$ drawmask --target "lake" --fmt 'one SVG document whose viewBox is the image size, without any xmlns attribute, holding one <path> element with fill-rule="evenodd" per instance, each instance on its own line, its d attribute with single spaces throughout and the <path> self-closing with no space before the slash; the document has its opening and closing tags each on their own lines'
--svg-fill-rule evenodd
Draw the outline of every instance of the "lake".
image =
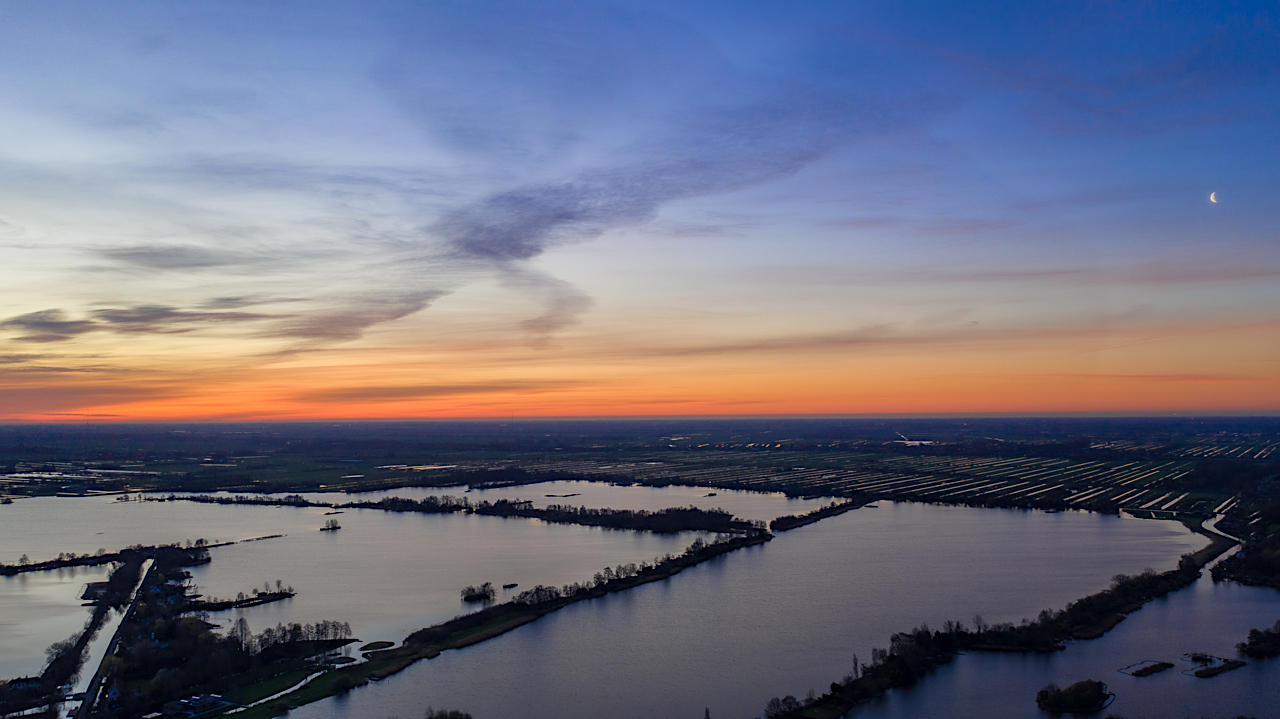
<svg viewBox="0 0 1280 719">
<path fill-rule="evenodd" d="M 696 717 L 709 707 L 712 717 L 746 719 L 760 715 L 770 696 L 818 692 L 850 670 L 853 654 L 868 662 L 872 646 L 886 646 L 893 631 L 981 614 L 988 622 L 1018 621 L 1106 587 L 1114 574 L 1173 568 L 1179 556 L 1207 543 L 1178 524 L 1075 512 L 1061 514 L 882 502 L 877 509 L 861 509 L 780 535 L 768 544 L 736 552 L 686 571 L 669 580 L 574 605 L 480 645 L 443 654 L 374 685 L 296 710 L 290 716 L 317 719 L 420 716 L 427 706 L 464 709 L 480 719 L 515 717 L 534 719 Z"/>
<path fill-rule="evenodd" d="M 192 569 L 193 580 L 207 596 L 233 597 L 279 579 L 299 592 L 294 599 L 252 608 L 211 614 L 212 620 L 226 625 L 243 615 L 255 632 L 282 622 L 347 621 L 361 640 L 401 640 L 408 633 L 478 607 L 461 602 L 459 590 L 470 583 L 519 584 L 514 590 L 499 590 L 499 599 L 540 583 L 558 586 L 587 580 L 602 567 L 654 559 L 657 555 L 680 552 L 702 532 L 666 535 L 470 515 L 428 515 L 353 509 L 328 518 L 322 508 L 198 504 L 187 502 L 121 502 L 112 497 L 59 498 L 41 497 L 0 506 L 0 559 L 13 564 L 23 553 L 38 561 L 64 552 L 91 553 L 100 548 L 114 550 L 136 544 L 163 544 L 204 538 L 217 543 L 283 533 L 287 536 L 212 549 L 213 563 Z M 106 567 L 29 573 L 0 580 L 0 678 L 39 672 L 46 647 L 80 630 L 89 613 L 78 598 L 86 582 L 106 579 Z M 465 494 L 471 498 L 535 497 L 543 503 L 582 500 L 583 505 L 635 509 L 655 509 L 693 504 L 708 508 L 722 506 L 745 518 L 766 519 L 823 505 L 821 501 L 791 499 L 779 494 L 678 487 L 628 487 L 580 482 L 553 482 Z M 405 489 L 375 493 L 310 495 L 321 501 L 374 501 L 388 495 L 417 497 L 449 491 Z M 318 532 L 327 518 L 339 519 L 341 531 Z M 544 495 L 576 493 L 580 497 L 548 499 Z"/>
<path fill-rule="evenodd" d="M 64 569 L 0 577 L 0 680 L 36 673 L 43 665 L 45 648 L 80 631 L 91 615 L 91 608 L 80 606 L 84 603 L 80 598 L 86 583 L 106 580 L 107 571 L 105 567 L 70 567 Z"/>
</svg>

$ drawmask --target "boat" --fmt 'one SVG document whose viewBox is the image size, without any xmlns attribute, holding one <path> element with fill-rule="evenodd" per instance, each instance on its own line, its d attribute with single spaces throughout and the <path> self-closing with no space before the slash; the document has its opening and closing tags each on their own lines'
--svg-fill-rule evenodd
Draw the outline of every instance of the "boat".
<svg viewBox="0 0 1280 719">
<path fill-rule="evenodd" d="M 502 585 L 503 589 L 509 589 L 514 588 L 518 586 L 518 583 L 510 583 Z"/>
<path fill-rule="evenodd" d="M 717 496 L 717 492 L 712 492 L 704 495 L 704 497 L 712 497 Z"/>
</svg>

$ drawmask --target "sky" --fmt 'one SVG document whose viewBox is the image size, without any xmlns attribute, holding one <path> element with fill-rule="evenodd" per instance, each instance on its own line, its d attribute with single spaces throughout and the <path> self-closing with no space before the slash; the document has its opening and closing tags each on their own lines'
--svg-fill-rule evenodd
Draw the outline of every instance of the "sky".
<svg viewBox="0 0 1280 719">
<path fill-rule="evenodd" d="M 0 5 L 0 421 L 160 420 L 1068 412 L 1275 414 L 1280 404 L 1280 4 L 1273 2 L 481 2 L 110 2 L 11 0 Z"/>
</svg>

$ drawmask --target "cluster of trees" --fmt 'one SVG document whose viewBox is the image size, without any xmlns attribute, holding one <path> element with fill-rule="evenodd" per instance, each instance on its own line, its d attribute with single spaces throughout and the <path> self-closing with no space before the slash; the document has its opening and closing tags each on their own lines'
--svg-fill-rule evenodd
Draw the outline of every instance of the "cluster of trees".
<svg viewBox="0 0 1280 719">
<path fill-rule="evenodd" d="M 1237 645 L 1237 650 L 1248 656 L 1256 658 L 1264 658 L 1280 656 L 1280 620 L 1271 629 L 1252 629 L 1249 633 L 1247 641 Z"/>
<path fill-rule="evenodd" d="M 785 531 L 816 522 L 824 518 L 841 514 L 861 506 L 861 501 L 852 501 L 841 503 L 832 500 L 830 505 L 818 508 L 802 515 L 783 515 L 771 521 L 768 527 L 773 531 Z"/>
<path fill-rule="evenodd" d="M 428 707 L 424 719 L 472 719 L 472 714 L 457 710 L 438 710 Z"/>
<path fill-rule="evenodd" d="M 387 497 L 377 502 L 355 503 L 347 506 L 358 508 L 369 508 L 390 511 L 428 513 L 428 514 L 441 513 L 439 514 L 461 512 L 469 510 L 471 505 L 466 498 L 459 498 L 449 495 L 445 495 L 440 497 L 430 496 L 417 500 L 399 497 Z"/>
<path fill-rule="evenodd" d="M 252 633 L 245 617 L 239 617 L 228 633 L 227 638 L 236 644 L 241 649 L 251 655 L 258 655 L 280 646 L 293 643 L 349 639 L 353 635 L 349 623 L 329 620 L 322 620 L 312 624 L 293 623 L 288 625 L 279 623 L 273 628 L 269 627 L 256 635 Z"/>
<path fill-rule="evenodd" d="M 313 504 L 304 497 L 297 494 L 287 495 L 282 498 L 263 495 L 235 495 L 230 497 L 226 496 L 202 495 L 191 495 L 180 497 L 175 494 L 169 494 L 166 501 L 173 501 L 184 500 L 202 503 L 229 504 L 267 505 L 274 506 L 283 505 L 303 507 Z"/>
<path fill-rule="evenodd" d="M 535 508 L 530 501 L 500 499 L 493 502 L 483 501 L 473 506 L 471 511 L 477 514 L 500 516 L 516 516 L 541 519 L 550 522 L 669 533 L 683 531 L 740 532 L 763 531 L 763 523 L 735 519 L 732 514 L 722 509 L 706 510 L 691 506 L 664 509 L 656 511 L 577 507 L 566 505 L 551 505 L 542 509 Z"/>
<path fill-rule="evenodd" d="M 460 590 L 463 601 L 470 602 L 483 602 L 492 601 L 496 596 L 496 591 L 491 582 L 486 582 L 479 586 L 469 585 Z"/>
<path fill-rule="evenodd" d="M 1037 693 L 1036 703 L 1041 710 L 1058 713 L 1085 713 L 1099 711 L 1104 707 L 1112 695 L 1108 692 L 1105 684 L 1099 681 L 1086 679 L 1062 689 L 1055 684 L 1049 684 Z"/>
<path fill-rule="evenodd" d="M 296 592 L 291 585 L 286 586 L 280 579 L 276 579 L 274 589 L 269 582 L 264 582 L 262 589 L 252 588 L 248 594 L 239 591 L 234 599 L 227 599 L 211 596 L 202 601 L 194 601 L 190 603 L 190 608 L 194 611 L 218 611 L 244 605 L 254 605 L 295 596 Z"/>
<path fill-rule="evenodd" d="M 56 559 L 39 562 L 33 562 L 29 556 L 25 553 L 12 565 L 0 563 L 0 575 L 11 575 L 29 571 L 41 571 L 69 566 L 80 566 L 99 565 L 115 561 L 117 554 L 108 554 L 106 548 L 99 548 L 96 553 L 91 553 L 78 554 L 74 552 L 61 552 Z"/>
</svg>

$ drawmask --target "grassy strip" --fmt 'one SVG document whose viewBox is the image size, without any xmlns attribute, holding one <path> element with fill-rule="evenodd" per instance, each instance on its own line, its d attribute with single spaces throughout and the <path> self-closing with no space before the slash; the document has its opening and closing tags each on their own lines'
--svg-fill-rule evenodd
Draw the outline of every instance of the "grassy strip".
<svg viewBox="0 0 1280 719">
<path fill-rule="evenodd" d="M 1243 661 L 1231 659 L 1232 660 L 1226 660 L 1221 664 L 1216 666 L 1203 668 L 1194 672 L 1194 675 L 1199 678 L 1210 678 L 1229 671 L 1237 669 L 1246 665 Z"/>
<path fill-rule="evenodd" d="M 189 611 L 195 612 L 202 611 L 223 611 L 235 608 L 245 608 L 262 605 L 295 597 L 297 592 L 279 591 L 281 592 L 260 593 L 242 600 L 229 600 L 216 602 L 204 601 L 193 601 L 189 603 Z"/>
<path fill-rule="evenodd" d="M 1166 662 L 1159 662 L 1142 668 L 1129 673 L 1131 676 L 1140 677 L 1146 677 L 1166 670 L 1174 667 L 1174 664 Z"/>
<path fill-rule="evenodd" d="M 314 670 L 308 667 L 302 667 L 286 672 L 230 690 L 225 695 L 227 700 L 235 704 L 244 705 L 259 701 L 285 690 L 305 680 Z"/>
<path fill-rule="evenodd" d="M 862 507 L 863 501 L 850 501 L 842 503 L 835 503 L 825 506 L 802 515 L 785 515 L 772 520 L 769 525 L 770 529 L 775 532 L 785 531 L 814 523 L 824 518 L 838 515 Z"/>
</svg>

